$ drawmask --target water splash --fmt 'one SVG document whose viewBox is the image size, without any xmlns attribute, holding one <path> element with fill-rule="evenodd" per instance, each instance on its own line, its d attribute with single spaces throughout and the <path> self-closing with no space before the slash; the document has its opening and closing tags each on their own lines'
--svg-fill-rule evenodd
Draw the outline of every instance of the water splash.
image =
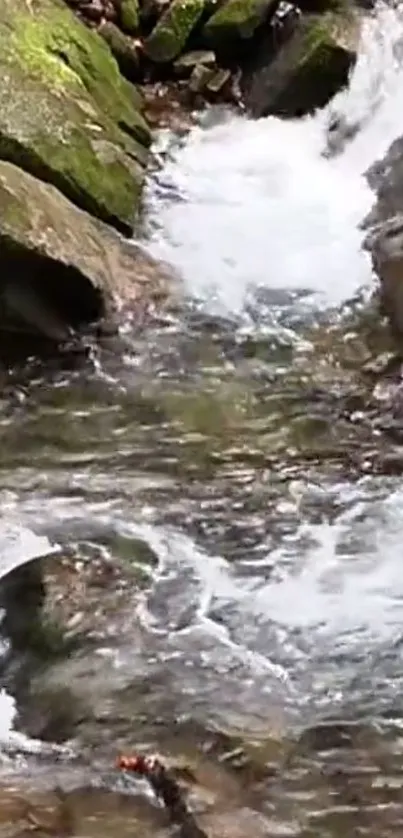
<svg viewBox="0 0 403 838">
<path fill-rule="evenodd" d="M 402 42 L 403 32 L 403 9 L 379 4 L 375 13 L 363 23 L 360 53 L 348 90 L 338 95 L 324 110 L 302 120 L 284 121 L 271 117 L 255 121 L 229 115 L 214 126 L 194 128 L 182 149 L 176 149 L 166 164 L 162 179 L 171 186 L 165 196 L 155 185 L 150 187 L 149 204 L 154 226 L 150 245 L 154 254 L 174 264 L 182 271 L 191 294 L 208 298 L 209 306 L 232 312 L 241 310 L 250 289 L 256 287 L 309 290 L 315 292 L 315 304 L 338 304 L 372 281 L 368 255 L 362 251 L 362 234 L 360 224 L 371 208 L 373 195 L 364 176 L 368 167 L 385 153 L 391 141 L 401 133 L 400 93 L 403 82 Z M 327 157 L 328 127 L 335 113 L 342 122 L 355 128 L 355 136 L 338 156 Z"/>
</svg>

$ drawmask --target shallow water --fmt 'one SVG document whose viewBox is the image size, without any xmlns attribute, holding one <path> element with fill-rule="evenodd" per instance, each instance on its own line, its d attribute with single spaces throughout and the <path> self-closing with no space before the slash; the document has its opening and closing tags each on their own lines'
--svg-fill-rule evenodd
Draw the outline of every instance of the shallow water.
<svg viewBox="0 0 403 838">
<path fill-rule="evenodd" d="M 117 830 L 167 834 L 162 811 L 152 805 L 140 783 L 131 797 L 111 769 L 117 749 L 145 748 L 190 765 L 195 774 L 190 796 L 209 835 L 401 835 L 402 646 L 403 586 L 401 568 L 402 502 L 399 400 L 389 401 L 389 389 L 400 384 L 361 371 L 364 363 L 390 347 L 390 338 L 368 296 L 373 281 L 359 226 L 374 201 L 363 173 L 399 132 L 401 12 L 381 7 L 364 29 L 361 58 L 348 91 L 315 117 L 292 124 L 269 119 L 254 123 L 216 111 L 180 145 L 165 135 L 164 168 L 150 182 L 144 244 L 183 272 L 183 299 L 142 327 L 124 323 L 120 339 L 89 350 L 87 362 L 32 362 L 4 373 L 0 417 L 1 509 L 6 527 L 18 525 L 50 542 L 23 541 L 19 556 L 59 544 L 59 554 L 41 561 L 47 590 L 45 642 L 4 661 L 2 697 L 3 808 L 6 828 L 21 788 L 29 789 L 41 811 L 52 811 L 51 791 L 56 780 L 69 791 L 76 835 L 106 835 Z M 334 110 L 362 127 L 337 155 L 326 155 L 326 127 Z"/>
</svg>

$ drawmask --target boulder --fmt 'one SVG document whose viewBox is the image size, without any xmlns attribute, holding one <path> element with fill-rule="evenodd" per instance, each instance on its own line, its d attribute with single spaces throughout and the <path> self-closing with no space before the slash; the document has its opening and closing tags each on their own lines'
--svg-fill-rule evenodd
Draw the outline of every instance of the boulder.
<svg viewBox="0 0 403 838">
<path fill-rule="evenodd" d="M 279 0 L 226 0 L 207 21 L 203 28 L 203 38 L 207 45 L 211 46 L 221 52 L 227 52 L 237 42 L 251 38 L 257 29 L 271 14 Z"/>
<path fill-rule="evenodd" d="M 199 21 L 204 9 L 205 0 L 173 0 L 163 13 L 144 44 L 145 54 L 153 61 L 160 63 L 167 63 L 171 62 L 182 52 L 186 45 L 190 34 Z"/>
<path fill-rule="evenodd" d="M 117 302 L 129 303 L 132 308 L 162 298 L 167 290 L 169 278 L 164 269 L 141 250 L 110 227 L 76 207 L 52 185 L 39 180 L 10 163 L 0 160 L 0 307 L 2 328 L 18 328 L 60 342 L 69 337 L 74 330 L 87 323 L 95 323 L 113 314 Z"/>
<path fill-rule="evenodd" d="M 242 90 L 247 110 L 256 118 L 270 114 L 292 117 L 299 117 L 326 105 L 335 94 L 347 84 L 350 71 L 356 60 L 360 29 L 360 17 L 352 12 L 340 14 L 330 12 L 323 15 L 309 14 L 295 16 L 290 36 L 270 60 L 270 50 L 264 42 L 248 70 L 243 73 Z"/>
<path fill-rule="evenodd" d="M 120 75 L 117 64 L 104 40 L 78 20 L 61 0 L 35 0 L 33 9 L 32 0 L 2 0 L 0 12 L 0 158 L 15 163 L 34 175 L 55 185 L 77 205 L 125 232 L 131 231 L 142 185 L 144 168 L 151 139 L 149 130 L 141 113 L 142 101 L 136 89 Z"/>
</svg>

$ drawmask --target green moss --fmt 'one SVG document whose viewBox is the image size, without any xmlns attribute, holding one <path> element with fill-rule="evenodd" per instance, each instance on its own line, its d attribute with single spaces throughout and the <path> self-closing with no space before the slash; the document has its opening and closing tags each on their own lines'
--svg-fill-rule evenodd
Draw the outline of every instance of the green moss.
<svg viewBox="0 0 403 838">
<path fill-rule="evenodd" d="M 129 33 L 137 33 L 139 26 L 139 5 L 138 0 L 121 0 L 120 17 L 122 28 Z"/>
<path fill-rule="evenodd" d="M 184 48 L 190 34 L 198 22 L 204 9 L 205 0 L 174 0 L 161 17 L 145 43 L 145 52 L 152 60 L 162 63 L 167 63 L 174 60 Z"/>
<path fill-rule="evenodd" d="M 223 38 L 240 38 L 247 38 L 252 36 L 257 28 L 265 18 L 269 8 L 275 0 L 227 0 L 227 2 L 217 10 L 207 22 L 204 27 L 203 34 L 207 41 L 215 44 Z"/>
<path fill-rule="evenodd" d="M 33 73 L 37 73 L 45 80 L 50 80 L 59 86 L 74 85 L 83 87 L 112 120 L 124 125 L 125 129 L 143 144 L 150 145 L 151 135 L 143 117 L 139 112 L 142 107 L 142 99 L 134 87 L 121 77 L 118 66 L 103 38 L 88 29 L 72 16 L 68 9 L 60 8 L 56 5 L 42 17 L 20 16 L 14 21 L 17 25 L 12 38 L 13 51 Z"/>
<path fill-rule="evenodd" d="M 116 63 L 103 39 L 82 25 L 59 0 L 37 0 L 34 18 L 22 0 L 3 0 L 0 12 L 0 157 L 15 163 L 38 177 L 53 183 L 79 206 L 124 230 L 131 229 L 143 178 L 142 166 L 146 164 L 150 133 L 138 108 L 142 101 L 133 87 L 121 77 Z"/>
</svg>

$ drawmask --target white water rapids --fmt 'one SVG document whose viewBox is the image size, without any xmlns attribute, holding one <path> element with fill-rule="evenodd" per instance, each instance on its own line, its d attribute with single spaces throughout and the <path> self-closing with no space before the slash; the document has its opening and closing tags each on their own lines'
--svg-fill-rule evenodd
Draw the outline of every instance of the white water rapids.
<svg viewBox="0 0 403 838">
<path fill-rule="evenodd" d="M 191 293 L 214 300 L 224 311 L 233 312 L 242 307 L 247 290 L 253 286 L 314 291 L 325 302 L 340 303 L 372 280 L 369 259 L 361 249 L 363 234 L 359 226 L 372 206 L 373 196 L 365 178 L 368 167 L 384 155 L 392 141 L 402 133 L 401 113 L 403 78 L 403 7 L 392 8 L 380 3 L 375 14 L 364 21 L 359 59 L 347 90 L 339 94 L 324 110 L 302 120 L 284 121 L 273 117 L 252 121 L 239 116 L 226 116 L 213 127 L 194 129 L 184 144 L 169 155 L 162 178 L 168 193 L 155 186 L 151 188 L 150 202 L 154 225 L 151 250 L 180 269 Z M 361 128 L 340 154 L 331 159 L 325 157 L 329 119 L 335 113 L 344 117 L 349 125 L 361 124 Z"/>
</svg>

